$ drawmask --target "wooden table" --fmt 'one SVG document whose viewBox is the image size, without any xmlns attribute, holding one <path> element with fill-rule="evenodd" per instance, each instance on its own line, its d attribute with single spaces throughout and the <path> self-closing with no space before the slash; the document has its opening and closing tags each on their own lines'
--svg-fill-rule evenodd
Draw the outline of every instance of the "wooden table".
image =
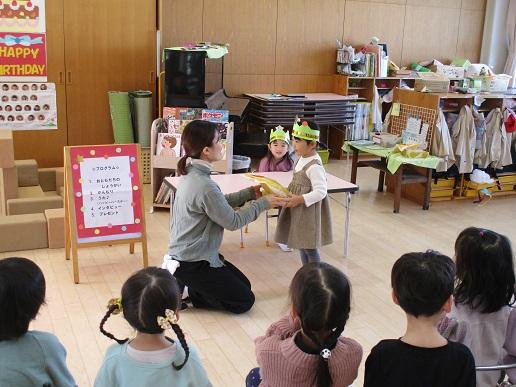
<svg viewBox="0 0 516 387">
<path fill-rule="evenodd" d="M 346 215 L 344 231 L 344 256 L 348 256 L 349 245 L 351 198 L 351 194 L 358 191 L 358 186 L 328 173 L 327 172 L 328 194 L 337 193 L 346 193 L 346 203 L 344 206 L 346 209 Z M 219 185 L 223 194 L 228 194 L 256 185 L 254 181 L 241 174 L 221 174 L 219 175 L 212 175 L 212 179 Z M 292 172 L 267 172 L 257 173 L 259 175 L 274 179 L 284 186 L 288 186 L 294 173 Z M 167 177 L 164 180 L 174 193 L 181 182 L 181 177 Z M 173 206 L 173 202 L 174 198 L 171 194 L 171 209 Z"/>
</svg>

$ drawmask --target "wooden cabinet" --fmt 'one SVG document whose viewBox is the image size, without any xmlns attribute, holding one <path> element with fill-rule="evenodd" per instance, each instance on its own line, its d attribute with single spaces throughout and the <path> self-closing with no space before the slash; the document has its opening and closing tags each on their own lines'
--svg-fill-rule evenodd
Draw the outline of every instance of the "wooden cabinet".
<svg viewBox="0 0 516 387">
<path fill-rule="evenodd" d="M 75 145 L 113 143 L 113 137 L 107 92 L 111 90 L 124 91 L 141 89 L 155 91 L 156 70 L 156 3 L 151 1 L 121 0 L 108 1 L 96 0 L 80 1 L 46 0 L 48 81 L 56 83 L 58 110 L 58 131 L 20 132 L 15 134 L 15 146 L 16 158 L 36 158 L 41 166 L 58 166 L 63 164 L 63 145 Z"/>
<path fill-rule="evenodd" d="M 63 166 L 63 148 L 68 142 L 65 81 L 64 77 L 65 63 L 64 29 L 63 22 L 63 0 L 46 0 L 45 4 L 46 12 L 47 47 L 47 59 L 48 81 L 56 84 L 57 101 L 58 111 L 58 130 L 13 131 L 13 135 L 15 152 L 15 159 L 37 159 L 40 167 Z"/>
</svg>

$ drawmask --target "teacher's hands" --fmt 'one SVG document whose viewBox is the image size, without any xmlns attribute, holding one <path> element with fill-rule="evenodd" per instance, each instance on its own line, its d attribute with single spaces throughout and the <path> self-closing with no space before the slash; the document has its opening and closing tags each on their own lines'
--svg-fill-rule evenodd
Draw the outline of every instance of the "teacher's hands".
<svg viewBox="0 0 516 387">
<path fill-rule="evenodd" d="M 275 195 L 270 194 L 263 197 L 269 202 L 270 208 L 282 207 L 285 206 L 285 205 L 289 199 L 284 197 L 280 197 Z"/>
</svg>

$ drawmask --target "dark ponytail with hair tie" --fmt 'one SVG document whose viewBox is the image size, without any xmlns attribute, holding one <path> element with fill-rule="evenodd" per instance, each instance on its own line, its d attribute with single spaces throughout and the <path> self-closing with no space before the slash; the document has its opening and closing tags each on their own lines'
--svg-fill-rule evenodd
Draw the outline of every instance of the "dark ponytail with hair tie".
<svg viewBox="0 0 516 387">
<path fill-rule="evenodd" d="M 184 154 L 178 162 L 176 171 L 178 175 L 184 175 L 188 174 L 186 166 L 187 158 L 199 159 L 205 147 L 211 147 L 217 136 L 218 129 L 217 124 L 208 121 L 198 120 L 193 120 L 185 126 L 181 138 L 181 145 L 184 150 Z"/>
<path fill-rule="evenodd" d="M 292 302 L 292 306 L 300 321 L 303 333 L 309 338 L 318 350 L 318 362 L 315 370 L 315 379 L 314 384 L 318 387 L 327 387 L 337 384 L 339 381 L 332 381 L 329 366 L 331 359 L 331 352 L 335 347 L 349 317 L 351 300 L 351 287 L 346 275 L 336 268 L 323 262 L 305 264 L 295 275 L 290 286 L 290 295 Z"/>
</svg>

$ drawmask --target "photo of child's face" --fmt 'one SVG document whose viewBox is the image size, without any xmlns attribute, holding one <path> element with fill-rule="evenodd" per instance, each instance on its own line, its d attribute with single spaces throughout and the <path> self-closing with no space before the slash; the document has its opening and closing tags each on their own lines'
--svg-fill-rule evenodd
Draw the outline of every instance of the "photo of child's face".
<svg viewBox="0 0 516 387">
<path fill-rule="evenodd" d="M 40 90 L 47 90 L 47 85 L 46 84 L 42 84 L 40 87 Z"/>
<path fill-rule="evenodd" d="M 6 105 L 5 108 L 6 111 L 12 111 L 12 106 L 10 105 Z"/>
<path fill-rule="evenodd" d="M 2 96 L 2 102 L 7 102 L 8 101 L 8 97 L 6 96 Z"/>
<path fill-rule="evenodd" d="M 31 101 L 37 101 L 37 96 L 35 95 L 31 95 L 30 98 Z"/>
<path fill-rule="evenodd" d="M 0 115 L 0 121 L 5 121 L 5 117 L 2 115 Z"/>
<path fill-rule="evenodd" d="M 28 121 L 34 121 L 35 118 L 34 115 L 29 115 L 28 117 Z"/>
<path fill-rule="evenodd" d="M 16 91 L 19 89 L 18 85 L 14 84 L 11 86 L 11 90 Z"/>
<path fill-rule="evenodd" d="M 26 84 L 25 84 L 22 86 L 22 90 L 26 91 L 29 90 L 29 86 Z"/>
<path fill-rule="evenodd" d="M 41 109 L 42 108 L 38 105 L 35 105 L 34 107 L 34 111 L 40 111 Z"/>
<path fill-rule="evenodd" d="M 25 111 L 30 111 L 31 109 L 30 105 L 25 105 L 24 108 Z"/>
<path fill-rule="evenodd" d="M 41 114 L 39 115 L 38 116 L 38 120 L 43 121 L 45 118 L 45 116 Z"/>
<path fill-rule="evenodd" d="M 9 121 L 14 121 L 14 116 L 13 115 L 9 115 L 7 119 Z"/>
<path fill-rule="evenodd" d="M 21 115 L 17 115 L 16 118 L 17 121 L 23 121 L 23 116 Z"/>
<path fill-rule="evenodd" d="M 26 95 L 22 95 L 21 100 L 24 101 L 28 101 L 29 99 L 30 98 Z"/>
<path fill-rule="evenodd" d="M 18 96 L 16 95 L 12 95 L 11 98 L 12 101 L 18 101 Z"/>
<path fill-rule="evenodd" d="M 8 91 L 9 90 L 9 86 L 7 84 L 3 84 L 2 86 L 2 90 L 4 91 Z"/>
<path fill-rule="evenodd" d="M 16 105 L 15 110 L 16 111 L 22 111 L 22 106 L 20 105 Z"/>
<path fill-rule="evenodd" d="M 44 104 L 43 106 L 43 110 L 49 110 L 49 108 L 50 108 L 48 104 Z"/>
<path fill-rule="evenodd" d="M 36 84 L 32 84 L 31 86 L 31 90 L 38 90 L 38 88 Z"/>
</svg>

